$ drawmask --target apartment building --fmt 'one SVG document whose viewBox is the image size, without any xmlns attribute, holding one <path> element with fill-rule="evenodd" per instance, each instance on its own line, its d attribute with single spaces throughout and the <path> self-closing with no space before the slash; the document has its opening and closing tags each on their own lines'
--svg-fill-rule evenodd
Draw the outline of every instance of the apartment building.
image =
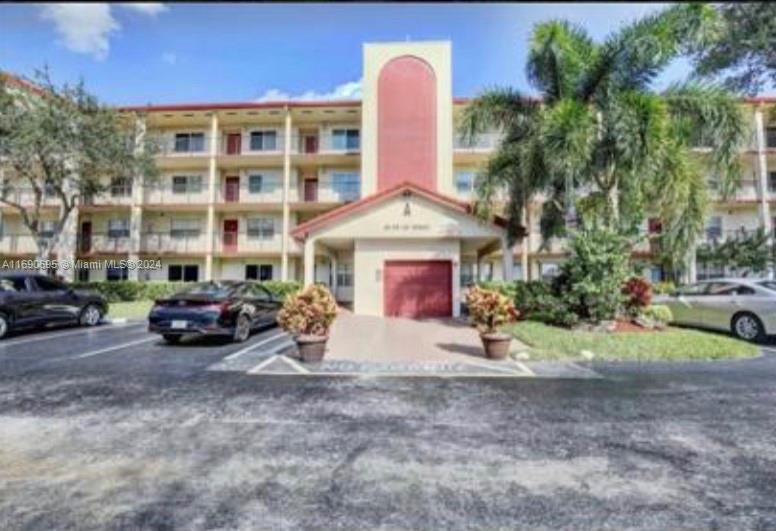
<svg viewBox="0 0 776 531">
<path fill-rule="evenodd" d="M 126 279 L 188 281 L 215 279 L 292 280 L 327 283 L 340 302 L 351 303 L 358 314 L 423 316 L 454 315 L 460 311 L 461 287 L 477 279 L 533 279 L 552 275 L 565 254 L 562 240 L 541 249 L 538 221 L 542 206 L 540 197 L 525 216 L 530 235 L 518 246 L 508 248 L 502 219 L 481 220 L 471 214 L 473 178 L 499 142 L 498 133 L 490 133 L 467 145 L 461 142 L 455 130 L 456 119 L 468 100 L 452 98 L 450 42 L 406 42 L 363 45 L 362 99 L 358 101 L 183 104 L 123 108 L 137 123 L 138 133 L 160 138 L 159 179 L 138 183 L 126 178 L 113 179 L 106 194 L 81 204 L 58 250 L 59 258 L 159 260 L 162 268 L 146 270 L 111 268 L 60 272 L 77 280 Z M 768 119 L 775 100 L 765 98 L 742 101 L 755 133 L 742 155 L 745 179 L 735 198 L 716 202 L 708 221 L 707 238 L 716 240 L 762 227 L 771 232 L 776 224 L 770 206 L 776 199 L 776 127 Z M 12 209 L 3 206 L 0 257 L 34 256 L 35 244 Z M 649 265 L 651 250 L 646 244 L 633 252 Z M 644 220 L 644 232 L 660 231 L 657 220 Z M 723 273 L 690 268 L 690 276 Z M 650 276 L 660 278 L 660 268 L 651 265 Z"/>
</svg>

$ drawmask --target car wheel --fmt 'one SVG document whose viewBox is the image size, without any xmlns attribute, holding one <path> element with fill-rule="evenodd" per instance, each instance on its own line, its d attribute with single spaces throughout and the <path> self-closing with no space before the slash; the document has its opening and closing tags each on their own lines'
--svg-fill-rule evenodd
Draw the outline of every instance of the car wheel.
<svg viewBox="0 0 776 531">
<path fill-rule="evenodd" d="M 166 343 L 173 345 L 178 344 L 181 339 L 181 335 L 165 334 L 162 336 Z"/>
<path fill-rule="evenodd" d="M 250 335 L 251 328 L 251 324 L 250 320 L 247 315 L 243 314 L 238 317 L 235 328 L 234 332 L 233 337 L 234 342 L 240 343 L 246 341 Z"/>
<path fill-rule="evenodd" d="M 739 338 L 748 341 L 759 341 L 763 339 L 765 335 L 764 328 L 759 318 L 755 315 L 751 313 L 742 313 L 735 316 L 732 322 L 732 333 Z"/>
<path fill-rule="evenodd" d="M 88 304 L 81 312 L 79 319 L 79 324 L 83 326 L 93 326 L 97 325 L 100 321 L 102 317 L 101 311 L 96 305 L 92 304 Z"/>
<path fill-rule="evenodd" d="M 0 314 L 0 339 L 4 338 L 8 334 L 10 327 L 9 318 L 4 314 Z"/>
</svg>

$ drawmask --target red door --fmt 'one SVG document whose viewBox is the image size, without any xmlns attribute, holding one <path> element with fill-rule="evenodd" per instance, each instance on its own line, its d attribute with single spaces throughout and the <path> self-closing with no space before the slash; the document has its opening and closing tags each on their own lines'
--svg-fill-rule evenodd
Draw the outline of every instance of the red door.
<svg viewBox="0 0 776 531">
<path fill-rule="evenodd" d="M 384 316 L 396 316 L 416 318 L 431 317 L 448 317 L 452 315 L 452 266 L 450 261 L 430 260 L 426 261 L 386 261 L 384 268 Z"/>
<path fill-rule="evenodd" d="M 306 136 L 304 140 L 304 153 L 317 153 L 318 149 L 318 137 L 310 135 L 312 136 Z"/>
<path fill-rule="evenodd" d="M 317 201 L 318 193 L 318 183 L 317 179 L 306 179 L 304 182 L 304 200 L 307 202 L 313 202 Z"/>
<path fill-rule="evenodd" d="M 223 252 L 228 253 L 233 253 L 237 251 L 238 243 L 238 220 L 234 219 L 231 219 L 223 221 Z"/>
<path fill-rule="evenodd" d="M 225 182 L 225 202 L 239 202 L 239 191 L 240 181 L 239 177 L 226 177 Z"/>
<path fill-rule="evenodd" d="M 81 227 L 81 252 L 86 253 L 91 252 L 91 245 L 92 225 L 91 221 L 83 221 Z"/>
<path fill-rule="evenodd" d="M 232 155 L 237 155 L 241 153 L 241 133 L 231 133 L 227 135 L 227 154 Z"/>
</svg>

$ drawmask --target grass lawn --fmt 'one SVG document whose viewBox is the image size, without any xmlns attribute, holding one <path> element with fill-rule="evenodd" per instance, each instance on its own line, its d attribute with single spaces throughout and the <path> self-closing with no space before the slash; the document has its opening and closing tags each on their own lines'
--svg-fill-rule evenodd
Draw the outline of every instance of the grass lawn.
<svg viewBox="0 0 776 531">
<path fill-rule="evenodd" d="M 119 302 L 109 303 L 109 309 L 108 318 L 117 318 L 138 319 L 143 320 L 147 318 L 150 309 L 153 304 L 153 300 L 141 300 L 143 301 L 123 302 Z"/>
<path fill-rule="evenodd" d="M 592 351 L 595 355 L 595 359 L 618 360 L 678 360 L 740 358 L 756 356 L 759 351 L 757 346 L 720 334 L 672 327 L 660 332 L 622 332 L 609 334 L 570 330 L 551 326 L 535 321 L 523 321 L 509 326 L 508 330 L 518 339 L 531 349 L 530 360 L 549 360 L 578 359 L 582 350 Z"/>
</svg>

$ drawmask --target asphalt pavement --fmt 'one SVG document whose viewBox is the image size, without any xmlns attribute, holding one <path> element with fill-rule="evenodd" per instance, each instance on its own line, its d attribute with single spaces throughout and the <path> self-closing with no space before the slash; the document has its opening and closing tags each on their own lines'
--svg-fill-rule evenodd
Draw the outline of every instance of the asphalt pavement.
<svg viewBox="0 0 776 531">
<path fill-rule="evenodd" d="M 138 323 L 85 329 L 71 328 L 19 335 L 0 342 L 0 529 L 554 529 L 776 529 L 776 350 L 752 360 L 689 363 L 595 364 L 583 367 L 599 376 L 594 378 L 475 377 L 399 378 L 370 373 L 359 376 L 270 374 L 249 370 L 217 370 L 242 358 L 254 361 L 284 359 L 292 344 L 278 329 L 262 330 L 242 345 L 211 339 L 168 346 Z"/>
</svg>

